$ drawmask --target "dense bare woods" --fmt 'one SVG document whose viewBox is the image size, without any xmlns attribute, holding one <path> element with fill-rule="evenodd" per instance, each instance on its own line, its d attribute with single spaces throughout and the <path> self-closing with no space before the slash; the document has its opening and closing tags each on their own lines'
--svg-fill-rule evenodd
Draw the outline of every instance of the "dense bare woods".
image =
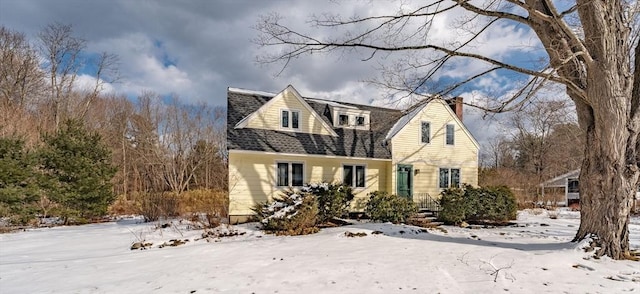
<svg viewBox="0 0 640 294">
<path fill-rule="evenodd" d="M 93 56 L 85 51 L 85 41 L 74 36 L 72 26 L 57 24 L 46 25 L 32 45 L 22 33 L 0 26 L 0 139 L 24 141 L 24 152 L 32 153 L 42 146 L 44 136 L 57 133 L 63 123 L 71 119 L 82 123 L 87 131 L 99 133 L 102 143 L 110 150 L 111 164 L 117 168 L 112 180 L 113 194 L 118 196 L 114 209 L 128 213 L 141 213 L 142 202 L 154 199 L 174 207 L 160 207 L 159 216 L 166 216 L 171 214 L 203 212 L 216 210 L 216 215 L 224 215 L 226 180 L 225 144 L 226 112 L 224 108 L 204 104 L 190 105 L 181 103 L 179 93 L 165 98 L 151 92 L 140 93 L 136 98 L 105 91 L 106 84 L 118 82 L 117 57 L 106 52 Z M 32 198 L 24 205 L 34 207 L 30 211 L 32 216 L 56 215 L 56 204 L 44 193 L 38 193 L 38 199 Z M 82 68 L 93 69 L 93 83 L 80 85 L 78 77 Z M 216 199 L 215 208 L 201 206 L 204 201 L 214 206 L 207 198 Z M 7 207 L 0 207 L 0 213 L 8 215 Z M 146 203 L 158 209 L 159 203 Z M 197 197 L 200 204 L 194 202 Z"/>
</svg>

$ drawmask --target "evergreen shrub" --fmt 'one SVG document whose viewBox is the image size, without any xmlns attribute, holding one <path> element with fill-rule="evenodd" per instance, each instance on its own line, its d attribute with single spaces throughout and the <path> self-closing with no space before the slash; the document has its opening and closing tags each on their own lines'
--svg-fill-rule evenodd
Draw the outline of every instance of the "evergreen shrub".
<svg viewBox="0 0 640 294">
<path fill-rule="evenodd" d="M 439 202 L 441 209 L 438 213 L 438 219 L 443 222 L 449 224 L 459 224 L 466 220 L 467 215 L 468 211 L 469 202 L 466 201 L 465 196 L 465 190 L 458 188 L 450 188 L 443 190 L 440 197 Z"/>
<path fill-rule="evenodd" d="M 348 215 L 351 202 L 354 198 L 354 195 L 351 187 L 340 184 L 319 183 L 315 184 L 310 184 L 301 188 L 301 191 L 312 194 L 316 198 L 318 209 L 318 222 L 323 223 L 329 221 L 335 218 L 343 217 Z"/>
<path fill-rule="evenodd" d="M 100 134 L 89 132 L 79 120 L 67 120 L 55 134 L 43 136 L 44 145 L 39 151 L 39 157 L 43 179 L 41 183 L 45 193 L 54 202 L 60 204 L 60 215 L 67 224 L 71 218 L 81 221 L 106 215 L 108 206 L 116 199 L 112 189 L 111 180 L 117 171 L 111 163 L 112 158 L 109 150 L 103 143 Z"/>
<path fill-rule="evenodd" d="M 371 219 L 375 221 L 398 223 L 406 222 L 408 218 L 414 215 L 418 210 L 417 205 L 409 198 L 389 194 L 386 192 L 376 191 L 369 194 L 369 199 L 365 207 L 365 214 Z"/>
<path fill-rule="evenodd" d="M 318 219 L 318 208 L 315 196 L 307 192 L 299 192 L 289 189 L 282 195 L 272 201 L 257 204 L 253 209 L 254 215 L 260 223 L 266 232 L 278 235 L 302 235 L 315 233 L 319 230 L 316 226 Z"/>
<path fill-rule="evenodd" d="M 464 189 L 454 188 L 445 189 L 441 195 L 440 204 L 442 209 L 439 213 L 439 220 L 449 224 L 458 224 L 464 221 L 471 221 L 476 222 L 480 221 L 505 222 L 516 218 L 517 208 L 516 197 L 509 188 L 504 186 L 475 188 L 467 184 Z"/>
<path fill-rule="evenodd" d="M 27 151 L 22 140 L 15 138 L 0 138 L 0 217 L 8 217 L 11 223 L 15 225 L 24 225 L 34 221 L 37 217 L 38 211 L 37 202 L 40 197 L 40 188 L 38 184 L 38 173 L 36 169 L 36 159 L 33 153 Z"/>
</svg>

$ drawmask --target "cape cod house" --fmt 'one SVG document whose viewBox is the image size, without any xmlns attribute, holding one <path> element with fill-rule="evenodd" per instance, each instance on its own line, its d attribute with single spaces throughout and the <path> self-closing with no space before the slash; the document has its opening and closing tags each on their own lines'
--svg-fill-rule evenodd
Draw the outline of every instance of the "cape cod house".
<svg viewBox="0 0 640 294">
<path fill-rule="evenodd" d="M 352 186 L 357 197 L 365 197 L 372 191 L 385 191 L 420 201 L 429 196 L 437 197 L 443 188 L 465 184 L 477 185 L 478 171 L 478 143 L 462 123 L 462 97 L 447 101 L 437 97 L 405 111 L 393 109 L 303 97 L 291 85 L 278 93 L 270 93 L 232 88 L 228 88 L 228 125 L 227 134 L 229 177 L 229 213 L 231 222 L 242 222 L 252 214 L 251 208 L 257 203 L 278 195 L 286 188 L 301 186 L 307 183 L 328 182 L 341 182 Z"/>
</svg>

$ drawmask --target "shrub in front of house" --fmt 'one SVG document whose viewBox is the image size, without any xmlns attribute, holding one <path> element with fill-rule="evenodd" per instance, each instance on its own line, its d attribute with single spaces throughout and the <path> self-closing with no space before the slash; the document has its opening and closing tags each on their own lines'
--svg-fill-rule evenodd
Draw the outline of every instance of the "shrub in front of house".
<svg viewBox="0 0 640 294">
<path fill-rule="evenodd" d="M 452 188 L 446 189 L 442 192 L 440 202 L 442 209 L 439 213 L 439 220 L 449 224 L 459 224 L 463 221 L 472 221 L 476 222 L 480 221 L 505 222 L 516 218 L 517 208 L 516 197 L 508 187 L 501 186 L 497 187 L 485 187 L 475 188 L 467 184 L 464 189 L 456 188 Z"/>
<path fill-rule="evenodd" d="M 369 199 L 365 207 L 365 213 L 371 220 L 385 222 L 399 223 L 406 222 L 408 218 L 414 215 L 418 210 L 417 206 L 411 199 L 394 195 L 381 191 L 376 191 L 369 194 Z"/>
<path fill-rule="evenodd" d="M 468 185 L 465 190 L 469 200 L 469 215 L 466 217 L 471 221 L 481 221 L 485 220 L 501 222 L 505 222 L 516 218 L 517 210 L 517 204 L 516 197 L 509 188 L 504 186 L 490 187 L 474 188 Z"/>
<path fill-rule="evenodd" d="M 344 217 L 348 214 L 351 202 L 354 198 L 351 187 L 340 184 L 317 183 L 315 184 L 310 184 L 302 188 L 301 191 L 312 194 L 316 198 L 318 209 L 318 220 L 320 223 L 324 223 L 336 218 Z"/>
<path fill-rule="evenodd" d="M 314 195 L 307 192 L 297 192 L 289 189 L 282 195 L 272 201 L 257 204 L 253 209 L 254 215 L 264 230 L 268 233 L 273 233 L 277 235 L 301 235 L 314 233 L 318 231 L 316 224 L 318 220 L 318 206 Z"/>
<path fill-rule="evenodd" d="M 465 220 L 469 209 L 467 207 L 469 204 L 465 198 L 465 190 L 458 188 L 450 188 L 444 190 L 441 194 L 439 202 L 441 209 L 438 213 L 438 220 L 448 224 L 459 224 Z"/>
</svg>

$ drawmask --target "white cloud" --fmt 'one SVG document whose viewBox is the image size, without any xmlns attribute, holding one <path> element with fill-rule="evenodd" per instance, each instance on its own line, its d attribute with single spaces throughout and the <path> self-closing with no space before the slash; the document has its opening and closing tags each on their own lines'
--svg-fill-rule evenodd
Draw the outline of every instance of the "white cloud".
<svg viewBox="0 0 640 294">
<path fill-rule="evenodd" d="M 139 33 L 127 34 L 116 38 L 104 39 L 92 45 L 92 49 L 98 51 L 107 51 L 118 55 L 120 62 L 120 71 L 123 73 L 122 82 L 114 85 L 116 91 L 134 95 L 138 94 L 143 91 L 152 91 L 162 95 L 164 94 L 175 93 L 187 99 L 198 94 L 193 92 L 194 86 L 194 81 L 189 77 L 189 73 L 172 64 L 167 64 L 166 57 L 171 52 L 165 52 L 164 48 L 158 46 L 149 36 Z"/>
<path fill-rule="evenodd" d="M 144 90 L 150 90 L 163 95 L 175 92 L 185 103 L 206 101 L 220 106 L 226 104 L 226 87 L 233 87 L 276 92 L 291 84 L 305 96 L 381 106 L 402 108 L 417 98 L 397 95 L 364 82 L 379 76 L 378 65 L 400 60 L 398 56 L 379 54 L 369 61 L 363 62 L 370 54 L 367 50 L 353 51 L 335 51 L 329 54 L 316 54 L 293 60 L 281 75 L 273 76 L 281 69 L 273 65 L 260 66 L 255 63 L 255 56 L 282 48 L 259 48 L 250 41 L 258 33 L 252 28 L 260 15 L 277 12 L 286 17 L 285 22 L 292 27 L 320 36 L 330 36 L 338 31 L 330 28 L 312 29 L 307 21 L 312 14 L 319 15 L 326 12 L 347 17 L 386 14 L 395 14 L 401 5 L 404 11 L 415 9 L 419 3 L 407 1 L 293 1 L 195 1 L 183 2 L 165 1 L 161 3 L 142 1 L 70 1 L 23 0 L 19 1 L 3 1 L 0 16 L 3 25 L 25 33 L 33 39 L 40 28 L 55 21 L 72 24 L 78 36 L 87 40 L 88 50 L 94 53 L 105 51 L 117 54 L 120 59 L 121 82 L 107 86 L 107 90 L 135 95 Z M 498 22 L 470 44 L 470 52 L 533 66 L 538 45 L 536 36 L 530 31 L 506 22 Z M 434 18 L 428 34 L 412 36 L 395 34 L 389 37 L 419 44 L 428 41 L 444 44 L 457 41 L 469 34 L 460 28 L 461 18 L 469 14 L 460 8 Z M 460 94 L 469 103 L 483 103 L 514 89 L 514 82 L 503 75 L 493 73 L 476 80 Z M 434 82 L 463 77 L 487 69 L 487 64 L 472 60 L 458 60 L 433 78 Z M 501 131 L 499 126 L 482 120 L 482 114 L 467 107 L 466 122 L 480 141 Z M 432 52 L 413 52 L 414 57 L 401 60 L 406 67 L 409 61 L 431 57 Z M 90 76 L 84 76 L 79 79 L 85 85 L 93 84 Z M 423 24 L 426 19 L 421 19 L 407 25 L 414 28 Z M 355 32 L 363 28 L 351 27 Z"/>
<path fill-rule="evenodd" d="M 108 94 L 112 94 L 117 93 L 116 88 L 111 84 L 103 80 L 97 81 L 97 79 L 93 76 L 85 74 L 77 75 L 75 82 L 74 89 L 79 91 L 86 92 L 92 91 L 96 88 L 96 83 L 99 83 L 98 87 L 98 91 L 102 93 Z"/>
</svg>

